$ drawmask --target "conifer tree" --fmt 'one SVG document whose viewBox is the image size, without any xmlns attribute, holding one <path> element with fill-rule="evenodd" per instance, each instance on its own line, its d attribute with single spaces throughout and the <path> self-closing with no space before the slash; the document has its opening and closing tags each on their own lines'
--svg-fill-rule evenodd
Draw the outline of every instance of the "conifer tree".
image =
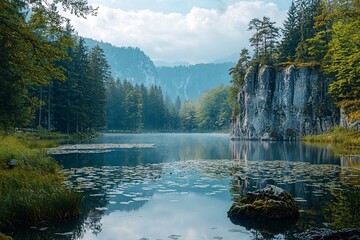
<svg viewBox="0 0 360 240">
<path fill-rule="evenodd" d="M 91 129 L 96 129 L 105 126 L 105 111 L 106 99 L 105 86 L 109 80 L 110 76 L 110 67 L 107 61 L 103 50 L 99 46 L 95 46 L 94 48 L 90 49 L 89 56 L 89 69 L 88 76 L 90 79 L 88 88 L 89 96 L 91 96 L 89 103 L 88 114 L 91 116 L 88 127 Z"/>
<path fill-rule="evenodd" d="M 229 71 L 229 75 L 231 75 L 231 85 L 229 88 L 229 92 L 228 101 L 230 105 L 232 108 L 232 119 L 233 119 L 238 115 L 239 111 L 239 107 L 237 99 L 237 96 L 242 85 L 243 84 L 246 73 L 247 70 L 250 65 L 250 58 L 248 49 L 244 48 L 243 48 L 240 53 L 240 57 L 235 67 L 231 68 Z"/>
</svg>

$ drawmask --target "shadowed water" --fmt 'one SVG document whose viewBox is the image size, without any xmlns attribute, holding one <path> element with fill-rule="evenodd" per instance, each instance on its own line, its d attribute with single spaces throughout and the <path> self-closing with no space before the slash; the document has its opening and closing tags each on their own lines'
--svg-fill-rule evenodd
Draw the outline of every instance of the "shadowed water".
<svg viewBox="0 0 360 240">
<path fill-rule="evenodd" d="M 337 227 L 346 220 L 347 227 L 357 224 L 360 219 L 349 220 L 348 215 L 356 210 L 358 203 L 351 200 L 359 197 L 359 165 L 352 162 L 347 167 L 347 160 L 335 157 L 330 149 L 307 146 L 300 143 L 247 141 L 231 142 L 227 134 L 107 134 L 95 140 L 95 144 L 156 144 L 151 148 L 116 148 L 105 151 L 94 151 L 53 155 L 63 167 L 68 180 L 64 183 L 83 194 L 84 198 L 81 216 L 65 223 L 56 222 L 24 229 L 15 233 L 15 239 L 143 239 L 184 239 L 188 240 L 209 239 L 293 239 L 293 234 L 312 227 Z M 233 202 L 246 193 L 266 186 L 268 184 L 274 184 L 283 188 L 292 194 L 301 208 L 301 215 L 298 222 L 279 227 L 268 224 L 260 224 L 251 222 L 233 223 L 227 216 L 227 212 Z M 342 212 L 333 211 L 342 205 Z M 238 181 L 239 176 L 247 181 Z"/>
</svg>

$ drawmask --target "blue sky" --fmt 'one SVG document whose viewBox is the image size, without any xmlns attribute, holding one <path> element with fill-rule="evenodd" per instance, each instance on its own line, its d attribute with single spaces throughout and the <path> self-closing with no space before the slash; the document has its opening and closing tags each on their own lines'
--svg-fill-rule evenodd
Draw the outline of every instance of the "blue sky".
<svg viewBox="0 0 360 240">
<path fill-rule="evenodd" d="M 75 28 L 79 35 L 111 43 L 117 46 L 128 46 L 139 47 L 154 60 L 169 61 L 167 62 L 184 61 L 194 63 L 210 62 L 239 52 L 244 47 L 250 48 L 248 40 L 251 35 L 247 30 L 247 25 L 250 20 L 255 17 L 261 18 L 267 15 L 281 27 L 291 0 L 249 0 L 245 1 L 227 0 L 89 0 L 90 4 L 99 7 L 98 16 L 85 19 L 69 16 Z"/>
</svg>

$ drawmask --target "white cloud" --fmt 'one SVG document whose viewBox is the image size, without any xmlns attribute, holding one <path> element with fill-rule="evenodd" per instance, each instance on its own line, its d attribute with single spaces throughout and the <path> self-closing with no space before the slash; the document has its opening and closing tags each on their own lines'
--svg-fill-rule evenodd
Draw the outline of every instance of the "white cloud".
<svg viewBox="0 0 360 240">
<path fill-rule="evenodd" d="M 286 14 L 286 11 L 282 11 L 273 3 L 266 3 L 262 1 L 240 1 L 227 6 L 223 11 L 207 8 L 193 7 L 188 13 L 184 14 L 174 12 L 166 13 L 147 9 L 145 10 L 123 10 L 119 8 L 112 8 L 101 5 L 99 5 L 98 16 L 85 19 L 78 18 L 71 16 L 72 23 L 80 35 L 111 43 L 117 46 L 130 46 L 139 47 L 154 60 L 179 61 L 187 61 L 192 63 L 205 62 L 224 57 L 239 51 L 244 47 L 249 47 L 248 40 L 251 33 L 247 31 L 247 25 L 250 20 L 255 17 L 261 18 L 264 16 L 268 16 L 280 26 Z"/>
</svg>

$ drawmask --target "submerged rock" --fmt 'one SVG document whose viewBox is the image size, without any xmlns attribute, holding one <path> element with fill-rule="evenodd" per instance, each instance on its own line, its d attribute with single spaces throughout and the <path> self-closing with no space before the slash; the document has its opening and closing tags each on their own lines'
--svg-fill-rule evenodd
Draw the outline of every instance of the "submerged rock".
<svg viewBox="0 0 360 240">
<path fill-rule="evenodd" d="M 334 231 L 327 229 L 312 229 L 300 234 L 296 234 L 295 236 L 299 239 L 306 240 L 340 240 L 338 239 L 347 240 L 359 240 L 360 238 L 360 230 L 359 228 L 357 229 L 346 229 L 334 230 Z"/>
<path fill-rule="evenodd" d="M 299 215 L 299 208 L 290 194 L 278 187 L 273 185 L 269 185 L 262 189 L 249 193 L 238 201 L 239 202 L 234 203 L 228 212 L 228 217 L 233 221 L 232 219 L 238 219 L 261 220 L 283 220 L 296 219 Z"/>
</svg>

